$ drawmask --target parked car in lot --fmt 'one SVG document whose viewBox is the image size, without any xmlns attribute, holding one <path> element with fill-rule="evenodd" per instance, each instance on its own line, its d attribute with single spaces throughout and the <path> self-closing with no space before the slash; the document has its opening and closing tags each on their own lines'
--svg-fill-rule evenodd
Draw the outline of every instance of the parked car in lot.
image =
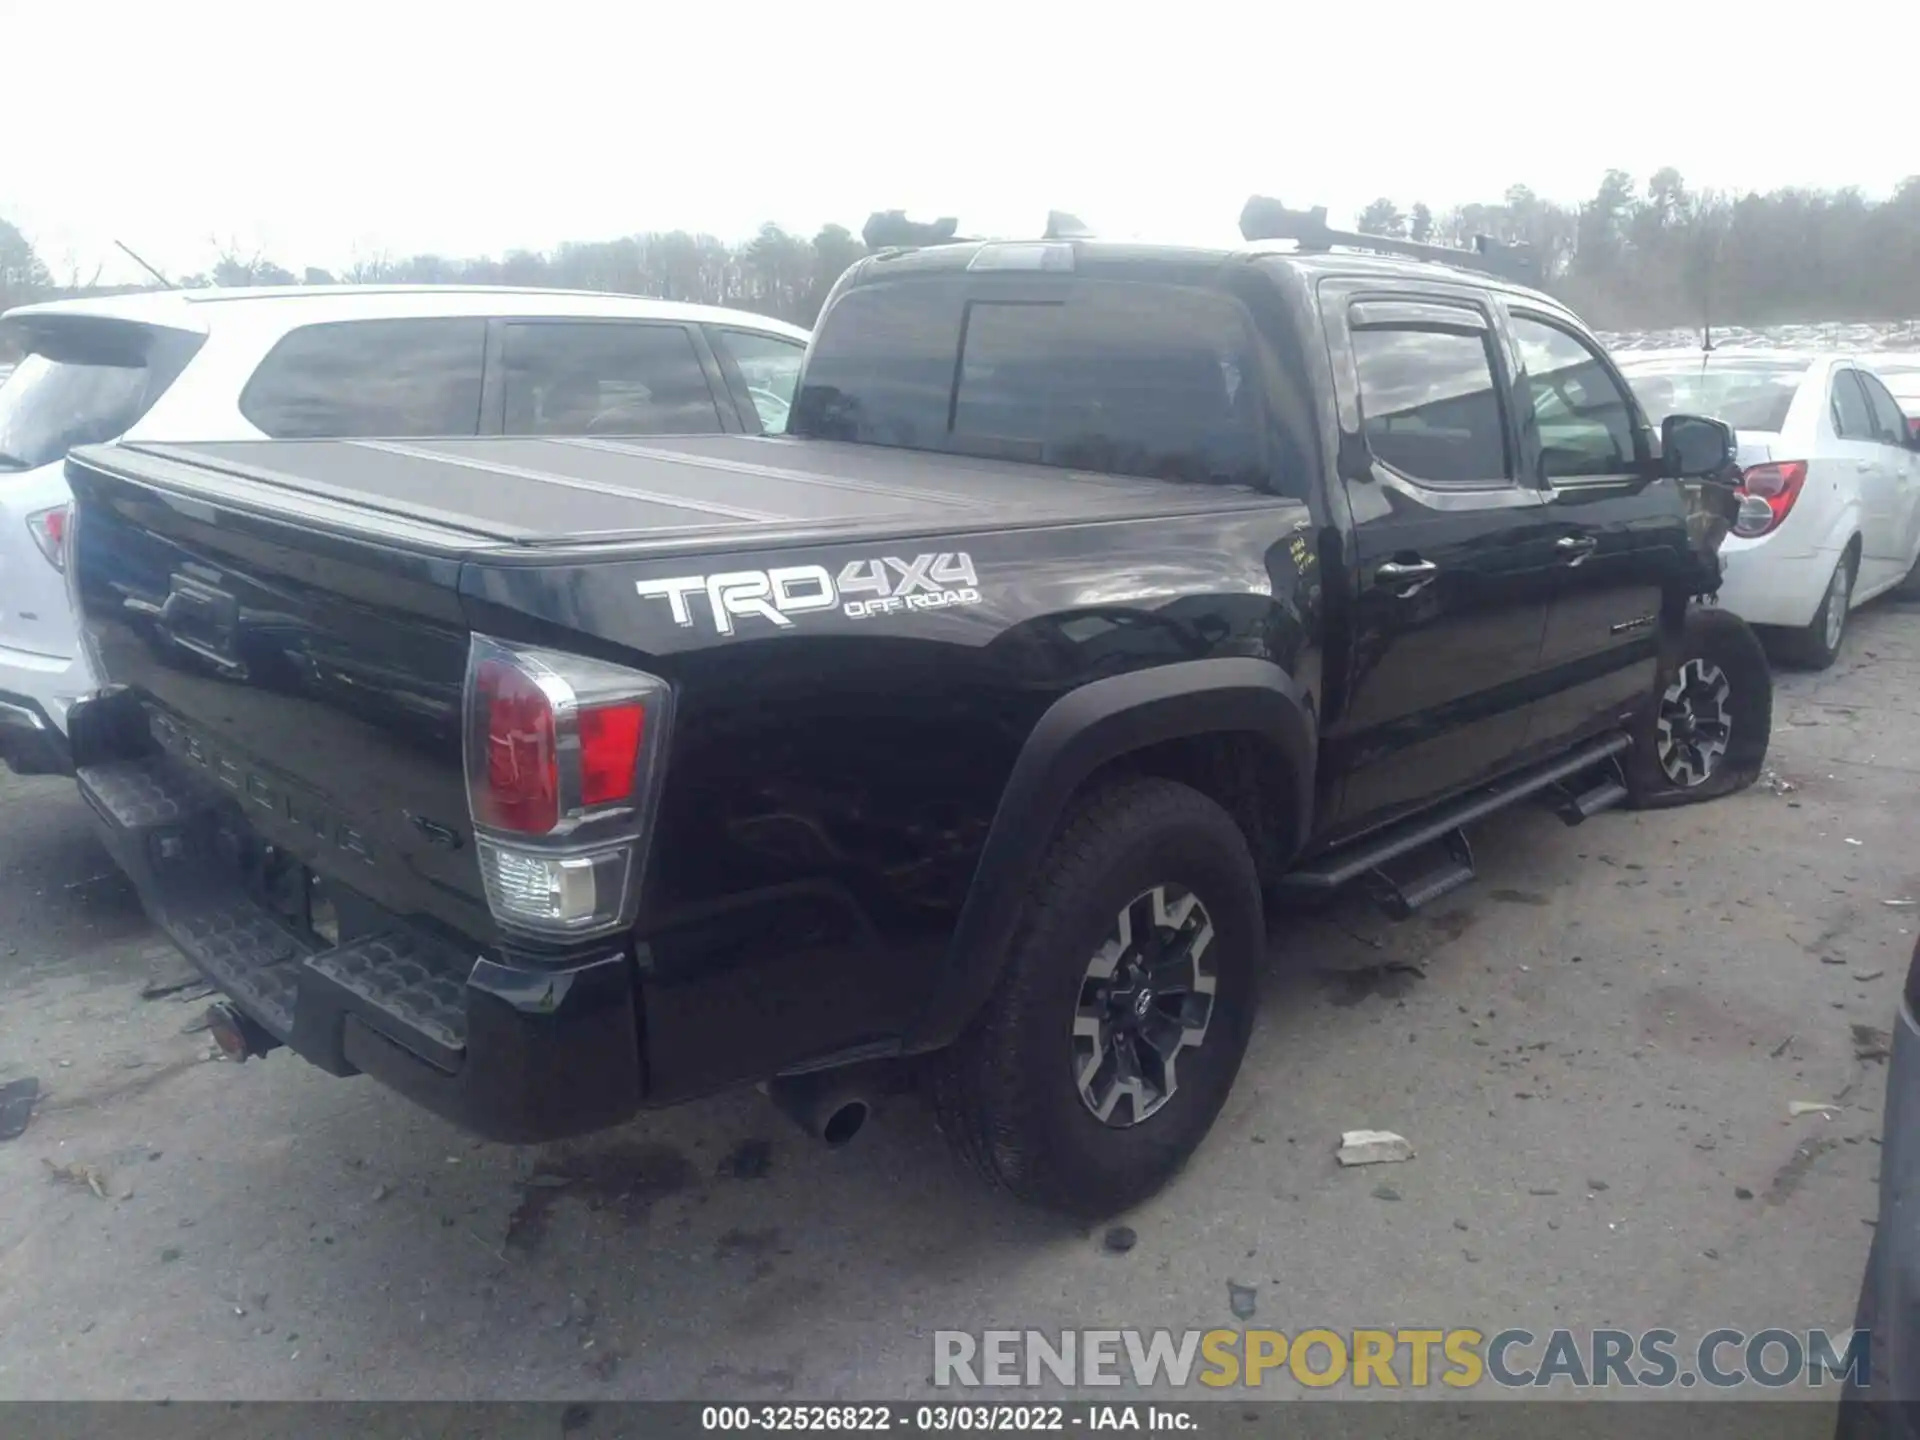
<svg viewBox="0 0 1920 1440">
<path fill-rule="evenodd" d="M 1908 582 L 1920 557 L 1920 447 L 1887 385 L 1861 362 L 1843 356 L 1761 350 L 1697 350 L 1623 356 L 1622 371 L 1649 412 L 1698 408 L 1736 427 L 1743 478 L 1741 512 L 1722 550 L 1726 571 L 1719 603 L 1770 633 L 1782 658 L 1816 669 L 1831 665 L 1840 650 L 1850 609 Z"/>
<path fill-rule="evenodd" d="M 839 1142 L 861 1126 L 876 1064 L 924 1059 L 940 1124 L 985 1179 L 1080 1214 L 1113 1211 L 1152 1193 L 1204 1139 L 1236 1076 L 1255 1015 L 1269 893 L 1314 898 L 1358 880 L 1403 916 L 1473 878 L 1467 826 L 1507 805 L 1545 800 L 1571 825 L 1614 806 L 1706 798 L 1752 781 L 1769 743 L 1770 678 L 1756 639 L 1736 616 L 1689 603 L 1719 585 L 1718 543 L 1733 515 L 1731 430 L 1709 417 L 1665 414 L 1658 433 L 1591 333 L 1560 303 L 1509 278 L 1526 259 L 1329 232 L 1323 215 L 1254 202 L 1242 220 L 1251 248 L 1227 251 L 1075 240 L 957 243 L 870 255 L 837 283 L 805 360 L 789 434 L 586 444 L 537 439 L 111 446 L 75 452 L 71 581 L 108 690 L 72 712 L 80 791 L 158 924 L 231 997 L 213 1032 L 236 1058 L 284 1045 L 336 1075 L 370 1074 L 480 1133 L 527 1142 L 585 1132 L 734 1083 L 759 1082 L 813 1136 Z"/>
<path fill-rule="evenodd" d="M 0 339 L 25 355 L 0 391 L 0 757 L 27 774 L 66 769 L 66 709 L 95 683 L 78 648 L 60 571 L 67 493 L 61 467 L 69 447 L 121 438 L 140 441 L 237 440 L 277 437 L 759 433 L 781 429 L 808 332 L 767 317 L 628 296 L 501 288 L 342 286 L 153 292 L 18 307 L 0 318 Z"/>
</svg>

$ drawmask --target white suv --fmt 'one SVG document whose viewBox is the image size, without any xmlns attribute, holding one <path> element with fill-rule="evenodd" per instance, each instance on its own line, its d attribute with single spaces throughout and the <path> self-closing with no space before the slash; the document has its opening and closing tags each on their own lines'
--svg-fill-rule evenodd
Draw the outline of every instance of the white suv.
<svg viewBox="0 0 1920 1440">
<path fill-rule="evenodd" d="M 1735 427 L 1743 476 L 1740 517 L 1720 549 L 1726 568 L 1718 603 L 1753 624 L 1773 630 L 1774 647 L 1784 660 L 1821 670 L 1834 663 L 1852 607 L 1910 582 L 1920 564 L 1920 442 L 1887 386 L 1872 371 L 1874 357 L 1731 349 L 1620 355 L 1620 369 L 1651 416 L 1688 412 L 1712 415 Z"/>
<path fill-rule="evenodd" d="M 485 434 L 606 435 L 781 431 L 809 332 L 759 315 L 620 295 L 481 287 L 320 287 L 164 291 L 18 307 L 0 318 L 0 353 L 22 356 L 0 390 L 0 756 L 22 774 L 65 770 L 65 712 L 94 682 L 81 655 L 61 573 L 67 502 L 62 461 L 71 446 L 117 439 L 176 442 L 306 437 L 412 437 Z"/>
</svg>

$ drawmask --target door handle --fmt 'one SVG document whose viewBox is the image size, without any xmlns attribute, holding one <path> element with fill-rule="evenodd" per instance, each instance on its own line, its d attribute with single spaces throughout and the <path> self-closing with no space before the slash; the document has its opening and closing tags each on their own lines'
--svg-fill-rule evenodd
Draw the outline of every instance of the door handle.
<svg viewBox="0 0 1920 1440">
<path fill-rule="evenodd" d="M 1577 566 L 1592 554 L 1597 547 L 1597 541 L 1593 536 L 1577 534 L 1561 537 L 1556 543 L 1555 549 L 1569 566 Z"/>
<path fill-rule="evenodd" d="M 1874 461 L 1867 459 L 1857 461 L 1856 468 L 1858 473 L 1870 473 L 1875 467 Z"/>
<path fill-rule="evenodd" d="M 1399 590 L 1402 594 L 1411 594 L 1426 586 L 1437 576 L 1439 568 L 1434 562 L 1422 560 L 1409 561 L 1386 561 L 1376 569 L 1376 580 L 1382 586 Z"/>
</svg>

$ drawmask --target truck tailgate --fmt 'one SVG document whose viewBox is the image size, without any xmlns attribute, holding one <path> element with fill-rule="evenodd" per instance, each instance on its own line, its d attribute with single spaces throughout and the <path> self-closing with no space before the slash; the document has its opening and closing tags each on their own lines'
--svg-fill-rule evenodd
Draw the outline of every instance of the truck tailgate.
<svg viewBox="0 0 1920 1440">
<path fill-rule="evenodd" d="M 457 840 L 468 829 L 460 724 L 468 639 L 458 600 L 459 560 L 425 546 L 315 531 L 292 521 L 196 499 L 78 462 L 69 467 L 78 517 L 70 565 L 86 633 L 106 682 L 126 687 L 149 708 L 160 744 L 233 794 L 261 838 L 399 915 L 428 915 L 469 935 L 488 934 L 488 915 L 471 847 Z"/>
</svg>

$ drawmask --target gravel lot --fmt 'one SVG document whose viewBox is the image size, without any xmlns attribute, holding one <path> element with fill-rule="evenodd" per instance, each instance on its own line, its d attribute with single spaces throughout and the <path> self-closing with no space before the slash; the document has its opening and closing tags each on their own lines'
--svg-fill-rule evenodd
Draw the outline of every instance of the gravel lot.
<svg viewBox="0 0 1920 1440">
<path fill-rule="evenodd" d="M 1847 1327 L 1873 1215 L 1882 1066 L 1855 1058 L 1860 1030 L 1888 1023 L 1920 912 L 1882 902 L 1920 897 L 1911 788 L 1920 769 L 1920 610 L 1880 606 L 1863 613 L 1834 671 L 1781 677 L 1772 784 L 1700 809 L 1601 816 L 1577 830 L 1533 810 L 1479 826 L 1480 881 L 1409 924 L 1392 925 L 1360 906 L 1276 925 L 1263 1021 L 1227 1113 L 1183 1178 L 1132 1217 L 1133 1250 L 984 1193 L 949 1160 L 920 1100 L 897 1096 L 847 1151 L 815 1149 L 750 1091 L 660 1114 L 617 1132 L 544 1152 L 475 1143 L 366 1081 L 337 1082 L 283 1052 L 241 1067 L 209 1060 L 206 1035 L 187 1031 L 205 1002 L 141 998 L 161 945 L 91 835 L 69 782 L 0 778 L 0 1081 L 34 1074 L 45 1090 L 28 1132 L 0 1150 L 0 1397 L 409 1398 L 695 1397 L 765 1400 L 929 1396 L 933 1328 L 1234 1325 L 1228 1286 L 1250 1287 L 1265 1326 L 1425 1325 Z M 1332 1159 L 1339 1131 L 1376 1125 L 1412 1138 L 1412 1163 L 1342 1173 Z M 1790 1101 L 1838 1099 L 1837 1114 L 1788 1119 Z"/>
</svg>

